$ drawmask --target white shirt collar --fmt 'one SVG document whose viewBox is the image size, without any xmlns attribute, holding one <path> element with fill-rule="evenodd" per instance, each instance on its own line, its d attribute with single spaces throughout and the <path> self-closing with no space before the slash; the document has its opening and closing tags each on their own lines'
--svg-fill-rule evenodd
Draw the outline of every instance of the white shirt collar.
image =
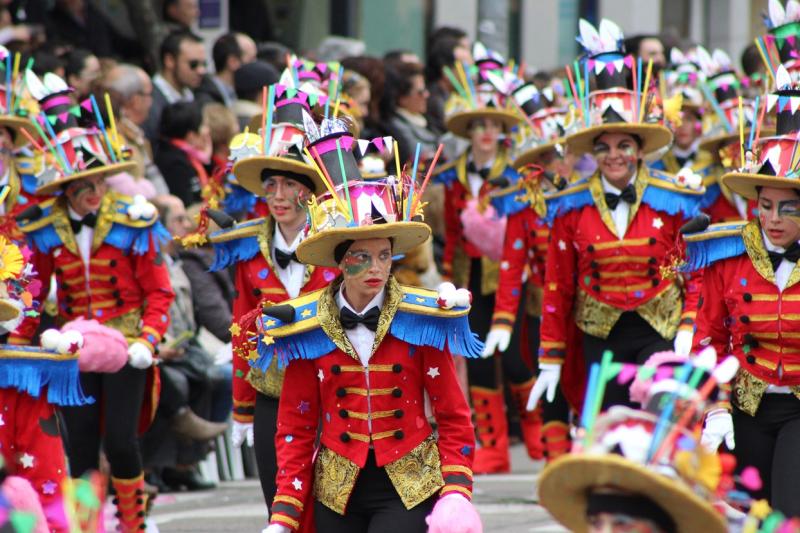
<svg viewBox="0 0 800 533">
<path fill-rule="evenodd" d="M 68 213 L 69 217 L 71 220 L 80 221 L 84 218 L 78 214 L 72 207 L 68 205 L 67 207 L 68 209 Z"/>
<path fill-rule="evenodd" d="M 604 192 L 616 194 L 621 194 L 623 191 L 612 184 L 601 174 L 600 176 L 603 187 Z M 636 180 L 636 175 L 634 174 L 633 178 L 629 181 L 628 185 L 634 185 Z"/>
<path fill-rule="evenodd" d="M 344 285 L 343 283 L 337 293 L 337 305 L 340 310 L 345 307 L 360 316 L 374 307 L 382 308 L 385 296 L 385 289 L 379 292 L 365 307 L 361 313 L 357 312 L 347 301 L 343 293 L 344 289 Z"/>
<path fill-rule="evenodd" d="M 194 94 L 190 89 L 185 88 L 180 92 L 174 87 L 158 72 L 153 78 L 153 84 L 156 85 L 165 97 L 168 103 L 172 104 L 181 101 L 194 101 Z"/>
<path fill-rule="evenodd" d="M 673 155 L 680 158 L 686 158 L 693 154 L 697 152 L 701 139 L 697 138 L 687 149 L 682 149 L 675 144 L 672 148 Z"/>
<path fill-rule="evenodd" d="M 285 239 L 281 232 L 277 223 L 275 225 L 273 241 L 273 248 L 282 250 L 282 251 L 291 253 L 297 249 L 302 240 L 303 235 L 303 231 L 298 232 L 291 244 L 287 244 Z"/>
</svg>

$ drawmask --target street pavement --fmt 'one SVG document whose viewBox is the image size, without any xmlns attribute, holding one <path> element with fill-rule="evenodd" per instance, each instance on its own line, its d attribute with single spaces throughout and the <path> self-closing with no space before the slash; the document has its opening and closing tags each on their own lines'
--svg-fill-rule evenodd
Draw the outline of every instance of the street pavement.
<svg viewBox="0 0 800 533">
<path fill-rule="evenodd" d="M 150 519 L 151 525 L 149 531 L 165 533 L 187 533 L 224 532 L 259 533 L 265 525 L 266 510 L 257 480 L 222 482 L 215 491 L 167 494 L 158 496 Z M 529 461 L 522 445 L 512 446 L 512 473 L 492 476 L 476 476 L 473 499 L 481 516 L 486 533 L 565 532 L 536 502 L 535 491 L 537 477 L 544 463 Z"/>
</svg>

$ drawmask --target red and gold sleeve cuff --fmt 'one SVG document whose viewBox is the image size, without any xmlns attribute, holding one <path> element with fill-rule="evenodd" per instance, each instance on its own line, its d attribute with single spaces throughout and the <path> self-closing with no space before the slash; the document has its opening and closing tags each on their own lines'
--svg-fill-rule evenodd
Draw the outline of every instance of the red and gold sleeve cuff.
<svg viewBox="0 0 800 533">
<path fill-rule="evenodd" d="M 162 334 L 155 329 L 150 326 L 145 325 L 142 328 L 141 334 L 139 340 L 150 347 L 151 351 L 155 352 L 155 347 L 161 342 L 162 338 Z"/>
<path fill-rule="evenodd" d="M 694 311 L 687 311 L 682 314 L 678 329 L 688 331 L 694 331 L 695 325 L 695 321 L 697 313 Z"/>
<path fill-rule="evenodd" d="M 459 493 L 471 500 L 472 495 L 473 475 L 471 469 L 465 466 L 459 465 L 444 465 L 441 470 L 445 483 L 444 487 L 440 490 L 440 497 L 450 493 Z"/>
<path fill-rule="evenodd" d="M 557 341 L 542 341 L 540 344 L 538 356 L 538 360 L 540 364 L 563 364 L 566 356 L 566 343 Z"/>
<path fill-rule="evenodd" d="M 278 523 L 289 527 L 294 530 L 299 529 L 299 521 L 303 512 L 303 503 L 298 499 L 291 496 L 278 494 L 274 499 L 271 508 L 271 523 Z"/>
<path fill-rule="evenodd" d="M 20 336 L 15 335 L 11 334 L 7 339 L 7 343 L 13 345 L 30 345 L 30 339 Z"/>
<path fill-rule="evenodd" d="M 491 327 L 494 329 L 505 329 L 512 332 L 516 317 L 514 314 L 503 311 L 495 311 L 492 317 Z"/>
<path fill-rule="evenodd" d="M 233 400 L 233 411 L 232 416 L 235 421 L 242 423 L 253 423 L 255 404 L 254 402 L 242 402 Z"/>
</svg>

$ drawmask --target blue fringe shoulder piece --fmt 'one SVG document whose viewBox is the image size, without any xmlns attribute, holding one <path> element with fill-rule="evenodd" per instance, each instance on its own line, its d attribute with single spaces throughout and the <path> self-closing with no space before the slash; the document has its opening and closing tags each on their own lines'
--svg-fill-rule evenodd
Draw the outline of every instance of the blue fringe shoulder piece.
<svg viewBox="0 0 800 533">
<path fill-rule="evenodd" d="M 80 385 L 78 361 L 77 356 L 69 354 L 64 355 L 37 347 L 0 344 L 0 388 L 12 388 L 36 398 L 40 396 L 44 388 L 47 387 L 47 401 L 52 404 L 63 406 L 79 406 L 94 403 L 94 399 L 84 395 Z"/>
<path fill-rule="evenodd" d="M 693 272 L 707 267 L 718 261 L 747 253 L 742 235 L 742 231 L 748 222 L 740 221 L 736 222 L 712 224 L 704 231 L 685 236 L 687 262 L 681 269 L 686 272 Z"/>
<path fill-rule="evenodd" d="M 501 176 L 508 180 L 509 185 L 503 188 L 490 193 L 490 202 L 497 212 L 499 216 L 508 216 L 519 212 L 531 206 L 528 202 L 519 199 L 525 192 L 520 186 L 520 177 L 518 173 L 510 167 L 506 167 Z"/>
<path fill-rule="evenodd" d="M 127 212 L 132 203 L 132 198 L 115 193 L 115 203 L 113 209 L 113 223 L 103 242 L 126 252 L 131 251 L 136 255 L 144 255 L 152 251 L 159 252 L 162 244 L 167 243 L 171 238 L 170 234 L 158 219 L 157 213 L 147 219 L 143 218 L 133 219 Z"/>
<path fill-rule="evenodd" d="M 252 212 L 255 206 L 257 199 L 255 195 L 238 185 L 233 184 L 229 184 L 227 188 L 227 193 L 222 203 L 222 207 L 225 212 L 232 216 L 239 215 Z"/>
<path fill-rule="evenodd" d="M 390 325 L 389 333 L 400 340 L 419 347 L 431 347 L 441 351 L 447 348 L 452 355 L 475 358 L 480 356 L 484 345 L 470 329 L 468 318 L 469 307 L 458 307 L 448 310 L 438 307 L 437 292 L 414 287 L 401 286 L 402 299 Z M 293 319 L 286 322 L 267 315 L 262 316 L 265 335 L 258 339 L 258 360 L 251 361 L 251 365 L 265 371 L 277 355 L 280 368 L 286 366 L 291 360 L 304 359 L 313 360 L 325 356 L 336 349 L 336 345 L 323 330 L 317 314 L 319 298 L 327 288 L 301 296 L 284 304 L 292 307 Z"/>
<path fill-rule="evenodd" d="M 696 191 L 677 185 L 670 174 L 651 169 L 648 185 L 643 194 L 642 201 L 654 209 L 673 215 L 681 214 L 684 218 L 689 219 L 698 214 L 704 191 L 700 190 Z"/>
<path fill-rule="evenodd" d="M 699 205 L 701 209 L 706 209 L 710 207 L 715 203 L 722 193 L 720 185 L 715 181 L 705 184 L 706 190 L 705 194 L 702 197 Z"/>
<path fill-rule="evenodd" d="M 556 218 L 574 210 L 580 209 L 586 206 L 593 204 L 593 199 L 589 188 L 588 179 L 583 179 L 569 185 L 566 189 L 545 196 L 547 212 L 544 220 L 550 226 Z"/>
<path fill-rule="evenodd" d="M 19 228 L 25 234 L 29 244 L 31 247 L 45 254 L 49 253 L 54 248 L 63 245 L 62 240 L 56 231 L 53 225 L 53 221 L 55 217 L 54 210 L 55 199 L 51 199 L 40 203 L 39 207 L 42 211 L 41 216 L 34 220 L 19 221 Z"/>
<path fill-rule="evenodd" d="M 458 174 L 456 166 L 458 159 L 457 159 L 444 167 L 444 169 L 435 174 L 433 177 L 434 182 L 443 184 L 448 188 L 453 182 L 458 181 Z"/>
<path fill-rule="evenodd" d="M 215 253 L 213 262 L 209 269 L 213 272 L 221 270 L 239 262 L 251 259 L 257 255 L 260 251 L 258 235 L 266 219 L 260 218 L 238 223 L 230 228 L 218 231 L 209 236 Z"/>
</svg>

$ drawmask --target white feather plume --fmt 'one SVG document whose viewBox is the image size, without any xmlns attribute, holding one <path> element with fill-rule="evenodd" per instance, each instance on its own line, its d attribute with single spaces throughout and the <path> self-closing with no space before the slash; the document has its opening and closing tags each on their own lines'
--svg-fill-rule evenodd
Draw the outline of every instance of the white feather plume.
<svg viewBox="0 0 800 533">
<path fill-rule="evenodd" d="M 617 24 L 610 20 L 605 18 L 601 20 L 599 27 L 599 33 L 601 41 L 605 50 L 603 51 L 614 51 L 619 49 L 619 44 L 623 39 L 623 35 L 621 30 Z"/>
<path fill-rule="evenodd" d="M 37 100 L 41 100 L 47 96 L 48 92 L 46 88 L 39 79 L 37 75 L 32 70 L 28 69 L 25 72 L 25 83 L 31 95 Z"/>
<path fill-rule="evenodd" d="M 585 50 L 591 54 L 596 54 L 602 52 L 602 42 L 598 32 L 591 23 L 581 18 L 579 21 L 579 30 L 580 36 L 578 40 Z"/>
<path fill-rule="evenodd" d="M 789 0 L 786 5 L 785 12 L 785 20 L 787 23 L 791 22 L 795 22 L 800 20 L 800 2 L 797 0 Z"/>
<path fill-rule="evenodd" d="M 44 75 L 43 82 L 49 93 L 52 94 L 67 91 L 69 90 L 69 87 L 64 80 L 54 73 L 49 72 Z"/>
<path fill-rule="evenodd" d="M 780 0 L 769 0 L 768 9 L 769 17 L 774 27 L 780 26 L 784 24 L 786 19 L 786 13 Z"/>
<path fill-rule="evenodd" d="M 777 90 L 790 89 L 792 84 L 791 76 L 783 65 L 779 65 L 778 69 L 776 70 L 775 77 L 775 82 Z"/>
</svg>

